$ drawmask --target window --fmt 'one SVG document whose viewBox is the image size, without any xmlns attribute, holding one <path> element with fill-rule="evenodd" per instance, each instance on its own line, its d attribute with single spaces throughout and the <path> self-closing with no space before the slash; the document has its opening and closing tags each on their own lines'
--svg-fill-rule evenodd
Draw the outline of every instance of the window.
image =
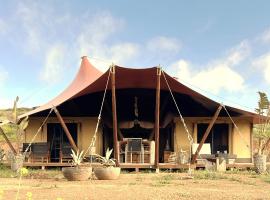
<svg viewBox="0 0 270 200">
<path fill-rule="evenodd" d="M 211 147 L 211 153 L 213 154 L 217 153 L 217 151 L 224 153 L 226 151 L 228 154 L 229 147 L 228 143 L 229 133 L 229 125 L 224 123 L 220 124 L 215 124 L 209 134 L 205 142 L 206 143 L 210 143 Z M 197 140 L 199 144 L 209 124 L 203 123 L 197 125 Z"/>
</svg>

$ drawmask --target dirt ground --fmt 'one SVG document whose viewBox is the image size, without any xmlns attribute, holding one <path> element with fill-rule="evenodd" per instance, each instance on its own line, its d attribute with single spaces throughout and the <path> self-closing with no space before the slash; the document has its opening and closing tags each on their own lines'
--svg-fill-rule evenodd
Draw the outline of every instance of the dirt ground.
<svg viewBox="0 0 270 200">
<path fill-rule="evenodd" d="M 69 182 L 65 180 L 59 171 L 59 174 L 49 178 L 43 177 L 37 178 L 23 178 L 19 195 L 19 199 L 32 199 L 53 200 L 58 198 L 60 200 L 72 200 L 77 199 L 88 200 L 115 199 L 119 200 L 126 199 L 130 200 L 161 199 L 228 199 L 270 199 L 270 184 L 269 179 L 264 179 L 257 175 L 245 174 L 235 174 L 201 175 L 197 175 L 192 179 L 186 179 L 186 174 L 182 173 L 161 173 L 157 174 L 153 173 L 131 173 L 121 174 L 119 180 L 107 181 L 93 180 L 78 182 Z M 2 199 L 10 200 L 15 199 L 19 178 L 0 178 L 0 191 L 2 194 Z M 32 198 L 27 198 L 27 192 L 32 192 Z"/>
</svg>

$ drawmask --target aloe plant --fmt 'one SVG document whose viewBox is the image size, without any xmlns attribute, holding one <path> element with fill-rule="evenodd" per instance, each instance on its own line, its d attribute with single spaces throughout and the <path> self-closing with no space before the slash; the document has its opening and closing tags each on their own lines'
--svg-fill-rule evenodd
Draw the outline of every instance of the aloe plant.
<svg viewBox="0 0 270 200">
<path fill-rule="evenodd" d="M 103 166 L 107 167 L 111 166 L 115 166 L 116 165 L 115 160 L 116 159 L 110 158 L 112 153 L 113 149 L 110 150 L 108 147 L 105 154 L 105 157 L 98 155 L 97 154 L 97 159 Z"/>
<path fill-rule="evenodd" d="M 79 149 L 76 153 L 74 152 L 76 151 L 72 150 L 71 149 L 72 153 L 71 155 L 73 159 L 72 161 L 72 165 L 77 167 L 80 166 L 83 160 L 83 151 L 84 153 L 83 149 L 80 153 Z"/>
</svg>

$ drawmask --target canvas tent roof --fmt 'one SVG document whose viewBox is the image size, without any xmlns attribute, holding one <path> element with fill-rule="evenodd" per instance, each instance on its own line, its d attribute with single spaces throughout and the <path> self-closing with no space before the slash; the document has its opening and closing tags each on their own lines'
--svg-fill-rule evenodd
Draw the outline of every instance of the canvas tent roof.
<svg viewBox="0 0 270 200">
<path fill-rule="evenodd" d="M 21 116 L 23 117 L 35 114 L 49 109 L 53 107 L 53 106 L 57 106 L 69 100 L 93 93 L 98 92 L 104 91 L 109 71 L 102 73 L 91 64 L 86 56 L 83 56 L 81 64 L 80 69 L 72 83 L 60 94 L 52 100 L 45 104 Z M 115 68 L 116 90 L 123 89 L 155 89 L 156 85 L 157 67 L 148 68 L 140 69 L 131 68 L 127 68 L 116 66 Z M 218 106 L 220 104 L 204 96 L 184 85 L 175 79 L 164 72 L 164 74 L 173 92 L 178 93 L 184 94 L 189 96 L 204 106 L 215 110 Z M 231 107 L 226 108 L 231 112 L 237 113 L 242 116 L 252 117 L 253 121 L 257 114 L 254 113 Z M 162 74 L 161 79 L 161 90 L 168 90 L 165 80 L 164 76 Z M 110 91 L 110 83 L 108 88 Z"/>
<path fill-rule="evenodd" d="M 20 117 L 24 117 L 52 108 L 53 106 L 57 106 L 70 99 L 73 97 L 82 90 L 88 86 L 92 83 L 102 75 L 102 72 L 101 72 L 92 65 L 89 61 L 86 56 L 82 57 L 81 65 L 77 74 L 71 84 L 61 93 L 56 97 L 47 103 L 43 105 L 38 107 L 35 109 L 20 116 Z"/>
</svg>

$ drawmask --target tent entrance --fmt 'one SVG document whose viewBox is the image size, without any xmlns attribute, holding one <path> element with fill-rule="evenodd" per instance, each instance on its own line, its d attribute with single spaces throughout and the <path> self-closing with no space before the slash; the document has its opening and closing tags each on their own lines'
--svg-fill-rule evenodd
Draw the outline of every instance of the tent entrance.
<svg viewBox="0 0 270 200">
<path fill-rule="evenodd" d="M 126 162 L 130 163 L 131 162 L 129 156 L 127 162 L 125 156 L 128 156 L 126 152 L 127 151 L 129 152 L 128 146 L 128 142 L 123 142 L 132 139 L 141 139 L 142 141 L 142 148 L 144 148 L 144 153 L 145 158 L 143 160 L 144 163 L 149 163 L 151 159 L 150 156 L 154 158 L 154 153 L 155 149 L 153 144 L 151 150 L 151 141 L 154 142 L 153 140 L 149 140 L 149 139 L 151 135 L 154 130 L 154 128 L 144 128 L 142 127 L 138 124 L 137 124 L 130 128 L 120 128 L 120 131 L 123 137 L 123 141 L 119 141 L 122 145 L 119 148 L 120 156 L 122 156 L 120 160 L 122 162 Z M 174 123 L 170 123 L 167 127 L 163 128 L 160 128 L 159 153 L 159 161 L 160 163 L 167 162 L 166 153 L 167 151 L 167 154 L 174 151 Z M 107 126 L 103 126 L 103 152 L 106 152 L 107 147 L 108 148 L 112 149 L 113 147 L 113 130 Z M 134 159 L 131 163 L 140 163 Z M 135 154 L 133 154 L 134 158 L 135 158 Z"/>
<path fill-rule="evenodd" d="M 213 127 L 206 140 L 205 143 L 210 143 L 211 147 L 211 152 L 212 154 L 216 154 L 218 152 L 222 153 L 226 152 L 229 153 L 229 125 L 224 123 L 220 124 L 215 124 Z M 197 125 L 197 130 L 198 130 L 197 135 L 198 141 L 197 141 L 199 144 L 209 124 L 203 123 Z"/>
<path fill-rule="evenodd" d="M 150 135 L 153 130 L 152 128 L 143 128 L 138 125 L 133 126 L 135 127 L 129 128 L 120 128 L 120 131 L 124 139 L 133 138 L 140 138 L 144 140 L 148 140 Z M 113 132 L 112 128 L 108 127 L 109 126 L 104 126 L 103 129 L 103 152 L 107 152 L 106 151 L 107 148 L 112 149 L 113 147 Z"/>
<path fill-rule="evenodd" d="M 63 144 L 69 144 L 69 141 L 60 123 L 48 123 L 47 126 L 47 142 L 49 142 L 50 146 L 50 156 L 51 162 L 59 162 L 60 160 L 60 151 Z M 72 136 L 72 137 L 76 144 L 77 144 L 77 124 L 75 123 L 66 123 L 66 125 L 68 129 Z"/>
</svg>

